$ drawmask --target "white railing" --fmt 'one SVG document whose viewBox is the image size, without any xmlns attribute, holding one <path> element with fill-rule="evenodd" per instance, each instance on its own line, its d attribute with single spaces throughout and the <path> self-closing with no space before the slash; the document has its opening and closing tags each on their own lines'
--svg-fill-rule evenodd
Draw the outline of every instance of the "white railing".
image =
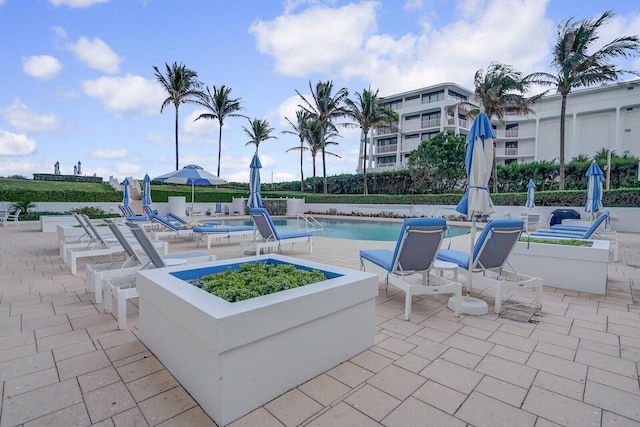
<svg viewBox="0 0 640 427">
<path fill-rule="evenodd" d="M 390 145 L 376 146 L 376 153 L 381 153 L 396 152 L 397 150 L 397 144 L 392 144 L 394 145 Z"/>
<path fill-rule="evenodd" d="M 300 232 L 302 230 L 306 231 L 315 232 L 321 231 L 324 235 L 324 226 L 316 219 L 312 216 L 308 214 L 298 214 L 296 220 L 297 228 Z M 301 226 L 301 221 L 302 223 L 303 226 Z"/>
<path fill-rule="evenodd" d="M 421 121 L 421 125 L 423 129 L 426 128 L 436 127 L 440 126 L 440 119 L 438 118 L 436 119 L 424 119 Z"/>
</svg>

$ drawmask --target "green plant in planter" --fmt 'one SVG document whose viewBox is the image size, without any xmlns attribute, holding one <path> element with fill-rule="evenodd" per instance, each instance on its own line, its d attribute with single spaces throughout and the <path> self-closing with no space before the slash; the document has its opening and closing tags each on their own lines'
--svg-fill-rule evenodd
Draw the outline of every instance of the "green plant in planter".
<svg viewBox="0 0 640 427">
<path fill-rule="evenodd" d="M 301 286 L 326 280 L 325 274 L 317 270 L 306 270 L 297 268 L 290 264 L 277 264 L 256 262 L 242 264 L 239 269 L 233 270 L 229 267 L 225 272 L 208 275 L 189 282 L 229 302 L 236 302 Z"/>
<path fill-rule="evenodd" d="M 527 243 L 533 243 L 550 244 L 572 246 L 577 246 L 592 247 L 594 242 L 590 241 L 577 239 L 551 239 L 535 238 L 531 238 L 524 236 L 519 239 L 519 241 Z"/>
</svg>

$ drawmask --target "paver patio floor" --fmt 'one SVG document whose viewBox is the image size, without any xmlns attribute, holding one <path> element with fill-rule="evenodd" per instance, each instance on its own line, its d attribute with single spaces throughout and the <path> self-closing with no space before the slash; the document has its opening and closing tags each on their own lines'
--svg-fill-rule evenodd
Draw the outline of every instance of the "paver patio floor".
<svg viewBox="0 0 640 427">
<path fill-rule="evenodd" d="M 545 287 L 543 305 L 532 323 L 522 323 L 493 315 L 455 317 L 446 307 L 446 298 L 414 297 L 411 322 L 404 321 L 404 296 L 389 288 L 388 298 L 381 283 L 376 312 L 377 331 L 374 347 L 282 395 L 235 422 L 230 426 L 386 426 L 390 427 L 435 426 L 640 426 L 640 234 L 619 233 L 620 262 L 610 262 L 607 294 L 602 296 Z M 83 266 L 74 277 L 58 256 L 57 233 L 40 233 L 38 223 L 25 223 L 0 229 L 0 427 L 23 426 L 203 426 L 216 425 L 138 338 L 137 300 L 128 301 L 128 329 L 120 331 L 115 318 L 85 290 Z M 393 248 L 394 242 L 352 241 L 315 237 L 313 255 L 300 248 L 284 250 L 287 255 L 358 269 L 360 248 Z M 240 257 L 240 244 L 236 239 L 214 243 L 210 251 L 220 259 Z M 194 240 L 170 239 L 170 253 L 196 249 Z M 511 293 L 505 305 L 533 302 L 532 293 Z M 492 301 L 490 290 L 474 289 L 475 295 Z"/>
</svg>

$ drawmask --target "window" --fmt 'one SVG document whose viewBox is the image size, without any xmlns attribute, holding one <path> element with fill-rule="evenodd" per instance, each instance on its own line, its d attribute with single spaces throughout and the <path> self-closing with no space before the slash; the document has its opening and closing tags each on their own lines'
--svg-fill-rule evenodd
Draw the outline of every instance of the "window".
<svg viewBox="0 0 640 427">
<path fill-rule="evenodd" d="M 508 165 L 512 163 L 517 164 L 517 159 L 505 159 L 505 165 Z"/>
<path fill-rule="evenodd" d="M 408 121 L 417 120 L 421 117 L 418 115 L 407 115 L 409 116 L 405 116 L 405 121 Z"/>
<path fill-rule="evenodd" d="M 467 101 L 468 99 L 468 97 L 464 95 L 458 93 L 452 90 L 449 90 L 448 92 L 451 97 L 462 101 Z"/>
<path fill-rule="evenodd" d="M 444 100 L 444 89 L 439 91 L 427 93 L 422 95 L 422 103 L 430 103 L 439 101 Z"/>
<path fill-rule="evenodd" d="M 407 101 L 411 101 L 419 99 L 419 95 L 411 95 L 413 96 L 408 96 L 404 99 Z"/>
<path fill-rule="evenodd" d="M 513 123 L 511 124 L 507 124 L 506 127 L 505 133 L 505 137 L 518 137 L 518 130 L 519 126 L 518 123 Z"/>
<path fill-rule="evenodd" d="M 395 164 L 396 160 L 396 156 L 395 155 L 393 156 L 388 156 L 378 157 L 377 159 L 377 163 L 382 166 L 383 165 Z"/>
<path fill-rule="evenodd" d="M 508 148 L 518 148 L 518 141 L 506 141 L 505 143 L 505 147 Z"/>
<path fill-rule="evenodd" d="M 395 137 L 392 138 L 380 139 L 377 141 L 377 146 L 379 147 L 392 145 L 396 145 L 397 143 L 397 138 Z"/>
<path fill-rule="evenodd" d="M 429 140 L 439 134 L 439 132 L 435 131 L 437 132 L 432 132 L 422 133 L 422 141 Z"/>
<path fill-rule="evenodd" d="M 412 134 L 408 135 L 405 135 L 405 140 L 417 139 L 421 136 L 418 134 Z"/>
<path fill-rule="evenodd" d="M 422 128 L 426 128 L 440 126 L 440 121 L 441 113 L 442 112 L 438 111 L 437 112 L 427 113 L 422 115 L 422 121 L 421 126 Z"/>
<path fill-rule="evenodd" d="M 394 100 L 396 101 L 391 101 L 386 104 L 385 105 L 390 109 L 394 111 L 402 108 L 402 100 Z"/>
</svg>

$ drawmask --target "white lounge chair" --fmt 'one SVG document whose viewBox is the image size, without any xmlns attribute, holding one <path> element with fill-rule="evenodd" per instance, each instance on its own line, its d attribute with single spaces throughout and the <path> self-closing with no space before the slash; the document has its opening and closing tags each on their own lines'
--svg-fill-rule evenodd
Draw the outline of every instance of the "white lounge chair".
<svg viewBox="0 0 640 427">
<path fill-rule="evenodd" d="M 279 233 L 274 225 L 272 220 L 267 210 L 263 208 L 251 208 L 250 212 L 256 228 L 262 240 L 256 240 L 256 254 L 259 255 L 263 249 L 277 248 L 278 252 L 282 253 L 282 244 L 288 243 L 292 243 L 292 248 L 295 243 L 302 242 L 306 243 L 309 249 L 309 253 L 312 253 L 312 232 L 297 232 Z"/>
<path fill-rule="evenodd" d="M 426 295 L 453 294 L 455 298 L 455 315 L 459 316 L 460 312 L 462 293 L 462 284 L 449 280 L 436 274 L 434 270 L 434 263 L 446 229 L 446 223 L 444 219 L 429 218 L 405 219 L 394 251 L 384 249 L 372 250 L 360 250 L 361 269 L 365 270 L 365 261 L 372 263 L 386 272 L 385 282 L 386 288 L 390 283 L 405 292 L 405 319 L 410 320 L 412 301 L 412 295 Z M 421 275 L 420 281 L 410 280 L 411 275 Z"/>
<path fill-rule="evenodd" d="M 437 259 L 458 265 L 458 272 L 466 276 L 468 281 L 468 291 L 471 291 L 469 282 L 478 283 L 491 287 L 495 290 L 495 299 L 494 312 L 500 314 L 502 311 L 502 300 L 504 291 L 508 289 L 531 288 L 535 289 L 535 307 L 540 308 L 542 304 L 543 280 L 538 277 L 533 277 L 520 273 L 516 273 L 509 265 L 509 269 L 504 267 L 508 265 L 508 257 L 518 241 L 521 234 L 524 230 L 524 221 L 517 219 L 508 219 L 504 220 L 494 220 L 487 223 L 474 245 L 472 258 L 470 253 L 451 249 L 445 249 L 438 251 Z M 471 261 L 472 278 L 469 277 L 469 265 Z"/>
</svg>

